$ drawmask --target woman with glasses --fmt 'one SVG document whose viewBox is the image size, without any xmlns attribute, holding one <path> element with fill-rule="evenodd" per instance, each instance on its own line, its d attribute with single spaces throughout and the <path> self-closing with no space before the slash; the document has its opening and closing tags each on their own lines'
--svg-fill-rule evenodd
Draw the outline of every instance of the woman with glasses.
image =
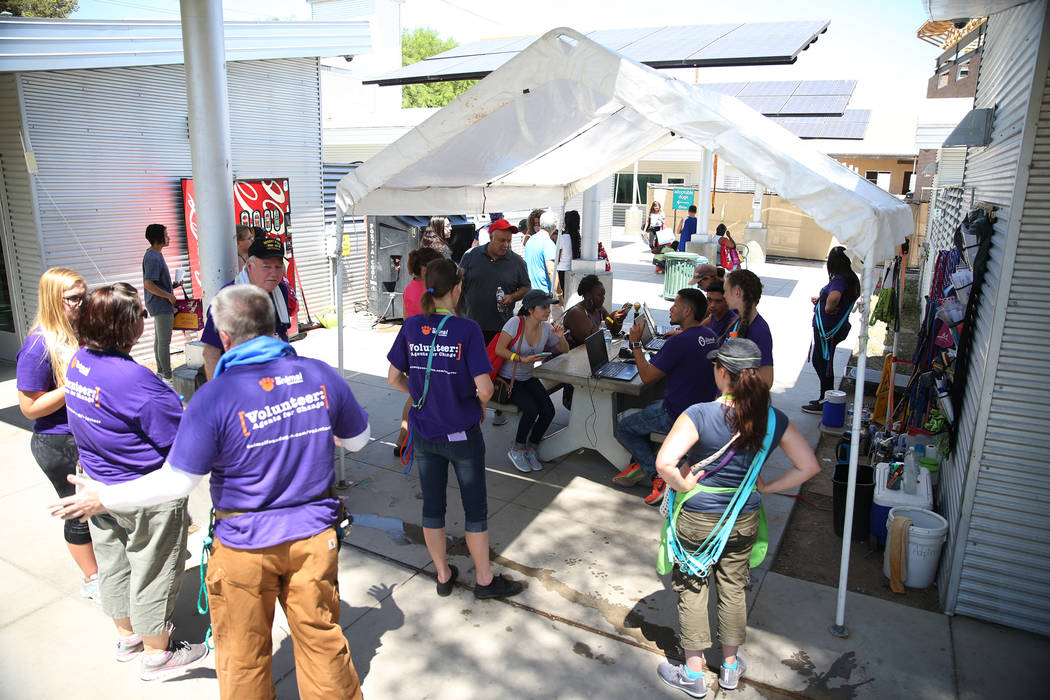
<svg viewBox="0 0 1050 700">
<path fill-rule="evenodd" d="M 562 325 L 553 326 L 548 322 L 552 305 L 558 301 L 541 290 L 531 290 L 523 298 L 518 315 L 504 324 L 494 352 L 505 360 L 498 373 L 499 378 L 512 386 L 510 401 L 519 408 L 520 414 L 514 447 L 507 453 L 514 467 L 521 472 L 538 471 L 544 469 L 535 451 L 555 415 L 554 406 L 541 379 L 532 376 L 534 363 L 557 349 L 561 354 L 570 350 Z"/>
<path fill-rule="evenodd" d="M 142 334 L 147 313 L 134 287 L 124 282 L 97 288 L 87 300 L 76 323 L 83 346 L 74 355 L 67 374 L 66 389 L 71 428 L 80 452 L 83 469 L 91 479 L 106 485 L 122 484 L 161 469 L 169 452 L 184 410 L 176 392 L 147 368 L 135 362 L 128 354 Z M 104 613 L 113 620 L 118 633 L 114 659 L 124 663 L 140 655 L 140 679 L 156 680 L 193 666 L 207 654 L 207 646 L 174 641 L 170 636 L 172 617 L 181 586 L 187 553 L 187 497 L 143 507 L 106 503 L 108 509 L 88 519 L 96 554 L 101 562 L 100 593 Z M 126 503 L 137 503 L 139 499 L 128 497 Z"/>
<path fill-rule="evenodd" d="M 656 460 L 657 471 L 674 493 L 665 527 L 665 540 L 674 545 L 665 552 L 663 572 L 672 567 L 672 585 L 679 597 L 680 643 L 685 655 L 685 664 L 660 663 L 657 676 L 666 684 L 699 699 L 706 694 L 703 651 L 711 646 L 708 606 L 709 588 L 717 583 L 718 603 L 717 635 L 721 643 L 723 659 L 718 680 L 722 689 L 734 690 L 747 667 L 738 647 L 745 642 L 747 621 L 746 588 L 750 583 L 751 553 L 761 528 L 760 494 L 791 490 L 819 473 L 819 465 L 807 441 L 782 412 L 771 407 L 769 388 L 761 376 L 762 352 L 754 342 L 741 338 L 730 338 L 706 356 L 714 363 L 714 379 L 721 395 L 716 401 L 692 405 L 678 417 L 663 444 Z M 767 484 L 758 474 L 777 445 L 793 465 Z M 721 545 L 706 548 L 709 536 Z"/>
<path fill-rule="evenodd" d="M 68 425 L 64 387 L 68 365 L 79 344 L 74 327 L 87 291 L 83 278 L 76 272 L 63 268 L 51 268 L 42 275 L 39 282 L 38 305 L 36 320 L 17 356 L 16 379 L 19 407 L 23 414 L 34 423 L 30 449 L 36 461 L 60 497 L 72 496 L 76 490 L 66 477 L 75 474 L 78 462 L 77 448 Z M 64 537 L 71 555 L 83 574 L 80 590 L 82 596 L 98 600 L 98 569 L 87 523 L 67 521 L 64 527 Z"/>
</svg>

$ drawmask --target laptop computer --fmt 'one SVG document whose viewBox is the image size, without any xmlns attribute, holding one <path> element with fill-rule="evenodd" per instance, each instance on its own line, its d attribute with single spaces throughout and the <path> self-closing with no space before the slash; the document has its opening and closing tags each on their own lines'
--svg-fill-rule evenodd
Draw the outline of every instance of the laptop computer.
<svg viewBox="0 0 1050 700">
<path fill-rule="evenodd" d="M 599 330 L 586 338 L 585 343 L 592 377 L 630 381 L 637 375 L 638 369 L 636 365 L 622 362 L 609 360 L 603 331 Z"/>
<path fill-rule="evenodd" d="M 657 325 L 651 311 L 645 302 L 642 307 L 645 324 L 641 341 L 646 351 L 655 352 L 661 349 L 666 341 L 664 337 L 657 337 L 665 334 L 669 332 L 671 328 Z"/>
</svg>

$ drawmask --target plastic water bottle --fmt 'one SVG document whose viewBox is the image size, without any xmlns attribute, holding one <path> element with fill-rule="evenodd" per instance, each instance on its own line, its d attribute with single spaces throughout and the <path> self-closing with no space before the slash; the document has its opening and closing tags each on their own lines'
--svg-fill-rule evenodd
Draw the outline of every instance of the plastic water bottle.
<svg viewBox="0 0 1050 700">
<path fill-rule="evenodd" d="M 918 460 L 913 447 L 909 447 L 905 458 L 902 479 L 902 485 L 904 492 L 910 495 L 915 494 L 917 490 L 918 472 Z"/>
<path fill-rule="evenodd" d="M 498 285 L 496 292 L 496 300 L 498 305 L 502 305 L 502 303 L 506 296 L 504 291 L 502 287 Z"/>
</svg>

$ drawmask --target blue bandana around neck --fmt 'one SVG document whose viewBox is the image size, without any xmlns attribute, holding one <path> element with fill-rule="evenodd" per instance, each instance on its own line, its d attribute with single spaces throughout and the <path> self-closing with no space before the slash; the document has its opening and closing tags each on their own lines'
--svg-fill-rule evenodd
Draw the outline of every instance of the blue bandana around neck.
<svg viewBox="0 0 1050 700">
<path fill-rule="evenodd" d="M 295 356 L 296 352 L 290 344 L 272 336 L 259 336 L 250 340 L 232 347 L 221 356 L 216 366 L 214 373 L 216 377 L 230 367 L 241 365 L 262 363 L 290 355 Z"/>
</svg>

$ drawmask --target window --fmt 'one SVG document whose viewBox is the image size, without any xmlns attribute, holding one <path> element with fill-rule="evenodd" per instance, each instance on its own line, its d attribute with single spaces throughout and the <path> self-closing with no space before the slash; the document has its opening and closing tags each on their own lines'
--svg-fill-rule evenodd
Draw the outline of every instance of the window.
<svg viewBox="0 0 1050 700">
<path fill-rule="evenodd" d="M 937 89 L 941 89 L 947 86 L 949 81 L 949 72 L 945 72 L 938 75 Z"/>
<path fill-rule="evenodd" d="M 677 184 L 684 184 L 685 180 L 684 178 L 668 178 L 667 183 L 672 185 Z"/>
<path fill-rule="evenodd" d="M 959 65 L 957 69 L 956 80 L 961 81 L 967 78 L 969 74 L 969 61 L 965 61 Z"/>
<path fill-rule="evenodd" d="M 865 178 L 869 181 L 888 192 L 890 187 L 891 173 L 889 172 L 875 171 L 866 171 Z"/>
<path fill-rule="evenodd" d="M 633 174 L 618 173 L 616 176 L 615 203 L 620 204 L 631 204 L 633 200 Z M 638 173 L 638 189 L 640 202 L 644 203 L 646 195 L 646 188 L 648 184 L 661 184 L 663 180 L 662 174 L 648 174 Z"/>
</svg>

